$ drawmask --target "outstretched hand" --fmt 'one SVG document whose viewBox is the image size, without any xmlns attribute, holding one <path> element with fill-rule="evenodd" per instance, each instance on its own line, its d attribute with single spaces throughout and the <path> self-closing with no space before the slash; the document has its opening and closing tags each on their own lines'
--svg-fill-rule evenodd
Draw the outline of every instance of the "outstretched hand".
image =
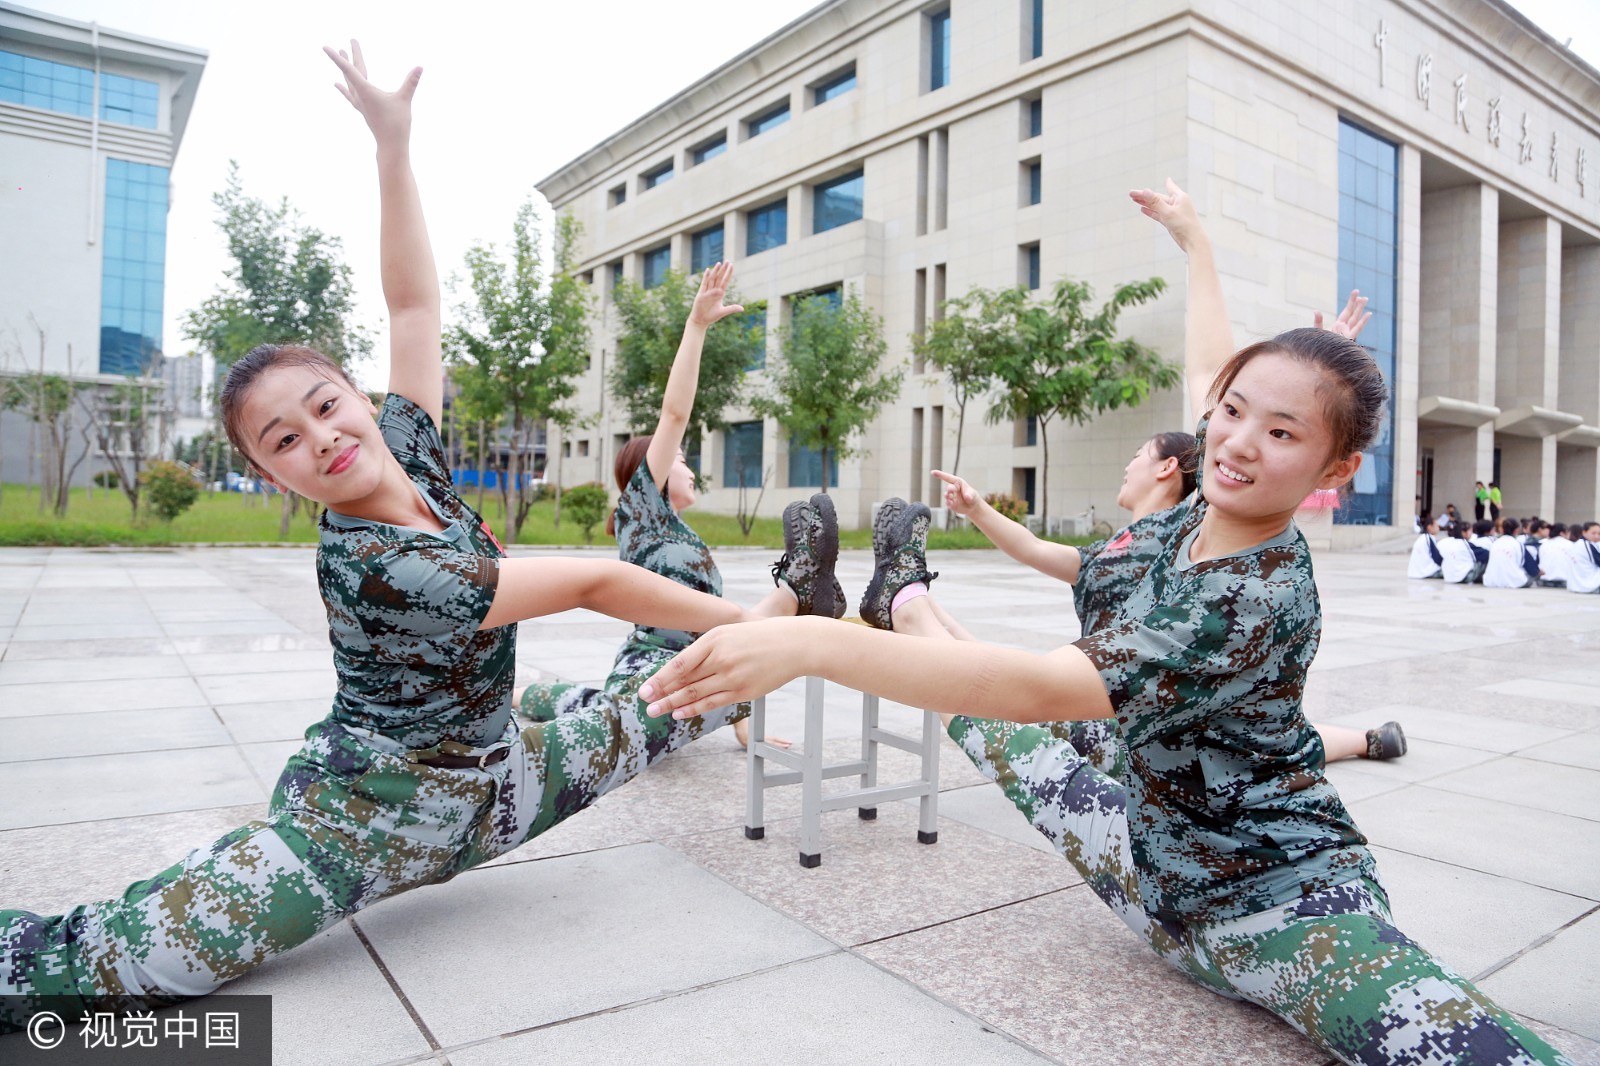
<svg viewBox="0 0 1600 1066">
<path fill-rule="evenodd" d="M 706 633 L 672 659 L 641 687 L 639 697 L 647 702 L 647 712 L 655 718 L 670 713 L 675 720 L 687 719 L 767 694 L 804 672 L 796 657 L 806 643 L 806 630 L 813 619 L 789 617 L 720 626 Z"/>
<path fill-rule="evenodd" d="M 733 265 L 727 262 L 721 262 L 704 271 L 689 316 L 691 322 L 705 328 L 724 318 L 744 311 L 743 305 L 735 304 L 729 305 L 723 303 L 733 278 Z"/>
<path fill-rule="evenodd" d="M 325 46 L 324 51 L 344 75 L 344 83 L 335 82 L 335 87 L 362 115 L 379 144 L 405 144 L 409 136 L 411 120 L 411 102 L 422 72 L 422 67 L 414 67 L 394 92 L 381 91 L 368 80 L 365 62 L 359 43 L 352 38 L 349 53 Z"/>
<path fill-rule="evenodd" d="M 1326 328 L 1348 339 L 1355 340 L 1373 316 L 1365 310 L 1369 300 L 1359 295 L 1359 290 L 1352 290 L 1346 305 L 1331 325 L 1324 325 L 1324 317 L 1321 311 L 1314 312 L 1314 328 Z"/>
<path fill-rule="evenodd" d="M 1129 197 L 1140 206 L 1141 213 L 1161 223 L 1183 251 L 1189 251 L 1191 242 L 1204 236 L 1196 207 L 1188 195 L 1169 177 L 1166 182 L 1166 194 L 1158 193 L 1148 188 L 1129 191 Z"/>
<path fill-rule="evenodd" d="M 975 489 L 966 481 L 958 476 L 934 469 L 931 475 L 945 483 L 944 500 L 946 507 L 959 516 L 967 517 L 978 508 L 981 501 Z"/>
</svg>

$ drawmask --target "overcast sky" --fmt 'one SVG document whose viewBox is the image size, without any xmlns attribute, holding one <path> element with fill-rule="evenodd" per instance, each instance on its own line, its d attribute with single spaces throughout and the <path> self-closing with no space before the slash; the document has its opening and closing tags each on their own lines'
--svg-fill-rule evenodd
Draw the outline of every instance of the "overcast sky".
<svg viewBox="0 0 1600 1066">
<path fill-rule="evenodd" d="M 816 6 L 817 0 L 672 0 L 590 0 L 581 3 L 382 0 L 286 0 L 248 4 L 193 0 L 19 0 L 26 6 L 116 29 L 206 49 L 210 56 L 174 169 L 168 233 L 165 346 L 170 355 L 188 350 L 179 328 L 182 315 L 215 289 L 228 262 L 209 196 L 223 185 L 229 159 L 239 161 L 246 193 L 273 200 L 286 195 L 310 224 L 343 238 L 364 323 L 379 328 L 383 309 L 378 280 L 376 188 L 369 135 L 359 117 L 331 86 L 337 72 L 319 46 L 360 38 L 375 82 L 390 87 L 414 64 L 425 67 L 414 107 L 413 157 L 442 277 L 460 270 L 466 248 L 476 241 L 506 242 L 517 207 L 537 181 L 713 69 Z M 1600 4 L 1592 0 L 1515 0 L 1516 8 L 1600 68 Z M 368 384 L 381 387 L 388 359 L 380 330 L 377 365 L 362 370 Z"/>
</svg>

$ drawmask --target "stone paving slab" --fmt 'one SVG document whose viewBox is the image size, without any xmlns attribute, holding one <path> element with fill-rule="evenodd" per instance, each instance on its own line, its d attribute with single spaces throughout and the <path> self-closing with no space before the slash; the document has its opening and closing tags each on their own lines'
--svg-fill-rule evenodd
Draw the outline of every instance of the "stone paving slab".
<svg viewBox="0 0 1600 1066">
<path fill-rule="evenodd" d="M 940 842 L 916 844 L 914 803 L 885 804 L 873 823 L 842 811 L 825 817 L 821 868 L 797 865 L 797 789 L 769 791 L 765 840 L 743 839 L 745 759 L 726 730 L 696 743 L 532 844 L 450 883 L 380 904 L 232 987 L 272 995 L 283 1019 L 319 1014 L 318 1026 L 279 1023 L 278 1062 L 364 1063 L 558 1061 L 701 1061 L 734 1055 L 766 1061 L 1321 1063 L 1326 1060 L 1283 1023 L 1195 987 L 1143 948 L 951 744 L 942 745 Z M 1407 725 L 1413 753 L 1396 764 L 1344 763 L 1328 769 L 1374 847 L 1399 923 L 1583 1063 L 1600 1064 L 1600 938 L 1600 599 L 1547 590 L 1487 590 L 1404 580 L 1402 556 L 1327 554 L 1315 561 L 1328 624 L 1305 702 L 1311 718 L 1362 728 L 1394 717 Z M 0 758 L 0 904 L 48 913 L 116 893 L 265 811 L 265 799 L 304 727 L 325 712 L 334 682 L 311 552 L 301 547 L 148 551 L 0 549 L 0 723 L 9 742 Z M 982 639 L 1043 651 L 1078 635 L 1069 592 L 991 552 L 935 553 L 940 599 Z M 628 624 L 576 611 L 519 627 L 518 678 L 598 682 Z M 729 597 L 751 603 L 770 589 L 769 552 L 719 551 Z M 860 698 L 830 685 L 825 735 L 829 759 L 856 756 Z M 769 700 L 770 732 L 799 739 L 804 687 L 795 683 Z M 866 552 L 843 552 L 838 571 L 852 601 L 872 570 Z M 884 704 L 885 723 L 914 730 L 916 710 Z M 888 751 L 884 778 L 913 772 L 911 756 Z"/>
</svg>

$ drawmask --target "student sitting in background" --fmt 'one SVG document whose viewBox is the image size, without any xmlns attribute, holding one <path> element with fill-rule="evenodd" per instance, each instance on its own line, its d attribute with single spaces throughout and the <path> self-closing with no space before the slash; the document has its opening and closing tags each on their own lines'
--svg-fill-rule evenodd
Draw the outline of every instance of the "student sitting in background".
<svg viewBox="0 0 1600 1066">
<path fill-rule="evenodd" d="M 1493 539 L 1489 546 L 1489 560 L 1483 576 L 1483 583 L 1486 587 L 1505 588 L 1526 588 L 1533 578 L 1537 577 L 1537 562 L 1532 562 L 1533 572 L 1529 573 L 1525 550 L 1517 536 L 1520 526 L 1519 520 L 1511 516 L 1505 516 L 1501 519 L 1503 534 Z"/>
<path fill-rule="evenodd" d="M 1582 526 L 1582 539 L 1574 543 L 1569 549 L 1569 564 L 1567 586 L 1568 592 L 1587 593 L 1600 592 L 1600 522 L 1590 521 Z"/>
<path fill-rule="evenodd" d="M 1437 544 L 1443 558 L 1441 566 L 1443 580 L 1449 583 L 1471 583 L 1480 579 L 1484 563 L 1477 558 L 1480 551 L 1487 558 L 1487 549 L 1477 548 L 1466 539 L 1464 527 L 1458 523 L 1453 527 L 1448 536 L 1440 540 Z"/>
<path fill-rule="evenodd" d="M 1411 579 L 1429 579 L 1441 577 L 1444 559 L 1438 546 L 1439 523 L 1429 516 L 1423 515 L 1426 520 L 1423 529 L 1414 543 L 1408 563 L 1407 576 Z"/>
<path fill-rule="evenodd" d="M 1543 529 L 1548 535 L 1539 541 L 1539 563 L 1542 575 L 1538 583 L 1541 587 L 1565 587 L 1570 568 L 1570 556 L 1572 545 L 1565 535 L 1566 526 L 1562 523 L 1553 523 Z"/>
</svg>

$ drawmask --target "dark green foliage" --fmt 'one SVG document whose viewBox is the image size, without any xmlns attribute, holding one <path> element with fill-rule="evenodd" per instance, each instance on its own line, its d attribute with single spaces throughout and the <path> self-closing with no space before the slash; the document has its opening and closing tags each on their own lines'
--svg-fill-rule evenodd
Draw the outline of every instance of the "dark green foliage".
<svg viewBox="0 0 1600 1066">
<path fill-rule="evenodd" d="M 193 505 L 199 495 L 200 487 L 190 468 L 178 463 L 167 461 L 158 461 L 149 465 L 140 475 L 148 507 L 162 522 L 170 522 Z"/>
<path fill-rule="evenodd" d="M 593 529 L 605 518 L 609 505 L 609 496 L 604 486 L 597 482 L 588 482 L 566 490 L 563 495 L 563 501 L 568 515 L 582 530 L 586 544 L 593 544 Z"/>
</svg>

